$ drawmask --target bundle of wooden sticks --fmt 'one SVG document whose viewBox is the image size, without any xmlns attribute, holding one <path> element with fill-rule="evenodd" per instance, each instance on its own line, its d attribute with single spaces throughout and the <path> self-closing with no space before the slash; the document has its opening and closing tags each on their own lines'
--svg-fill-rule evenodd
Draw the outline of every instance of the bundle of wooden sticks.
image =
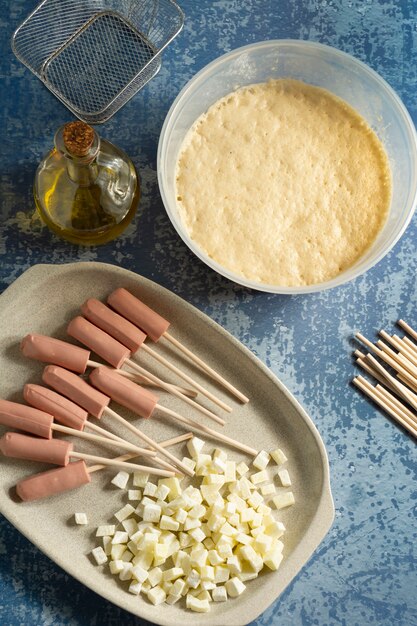
<svg viewBox="0 0 417 626">
<path fill-rule="evenodd" d="M 417 332 L 401 319 L 397 323 L 409 336 L 390 335 L 381 329 L 380 333 L 381 339 L 373 343 L 360 333 L 355 335 L 358 340 L 365 345 L 391 369 L 389 370 L 385 367 L 371 354 L 364 354 L 358 350 L 353 353 L 357 358 L 356 363 L 381 384 L 373 385 L 361 376 L 355 377 L 352 382 L 367 395 L 413 436 L 417 439 Z"/>
</svg>

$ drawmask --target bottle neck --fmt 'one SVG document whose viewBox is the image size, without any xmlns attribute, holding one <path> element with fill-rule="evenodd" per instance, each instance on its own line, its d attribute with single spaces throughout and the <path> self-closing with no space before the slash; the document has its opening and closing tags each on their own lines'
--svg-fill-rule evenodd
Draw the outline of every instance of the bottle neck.
<svg viewBox="0 0 417 626">
<path fill-rule="evenodd" d="M 65 129 L 69 126 L 64 124 L 56 133 L 54 142 L 56 150 L 63 156 L 68 176 L 72 181 L 80 186 L 86 187 L 92 184 L 96 180 L 98 173 L 98 166 L 96 160 L 100 147 L 100 139 L 96 132 L 89 128 L 92 133 L 92 139 L 88 146 L 83 150 L 84 154 L 75 154 L 71 149 L 71 144 L 66 140 Z"/>
</svg>

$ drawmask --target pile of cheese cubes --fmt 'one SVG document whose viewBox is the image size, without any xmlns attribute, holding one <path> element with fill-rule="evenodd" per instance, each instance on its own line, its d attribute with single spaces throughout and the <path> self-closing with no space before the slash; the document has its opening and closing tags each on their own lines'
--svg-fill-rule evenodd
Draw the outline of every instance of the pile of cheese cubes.
<svg viewBox="0 0 417 626">
<path fill-rule="evenodd" d="M 277 474 L 280 482 L 279 493 L 266 468 L 271 458 L 280 466 L 287 460 L 280 448 L 269 454 L 262 450 L 253 461 L 254 472 L 243 462 L 237 464 L 229 459 L 223 450 L 215 449 L 212 455 L 203 452 L 204 442 L 195 437 L 186 444 L 192 458 L 184 457 L 183 462 L 196 472 L 193 481 L 199 483 L 198 487 L 190 485 L 182 487 L 184 479 L 174 478 L 159 479 L 158 484 L 150 483 L 148 475 L 137 473 L 133 475 L 133 489 L 128 490 L 129 501 L 140 501 L 136 508 L 129 503 L 115 514 L 121 529 L 111 524 L 97 528 L 97 537 L 101 537 L 102 544 L 91 552 L 99 565 L 109 562 L 110 571 L 124 581 L 129 581 L 129 592 L 139 595 L 142 591 L 154 605 L 165 602 L 172 605 L 185 597 L 187 608 L 199 612 L 210 611 L 210 602 L 222 602 L 240 595 L 246 588 L 245 583 L 257 577 L 264 566 L 275 571 L 281 563 L 283 544 L 280 539 L 285 531 L 284 525 L 274 518 L 272 508 L 266 504 L 265 498 L 271 499 L 276 510 L 294 504 L 293 492 L 282 489 L 292 484 L 287 469 L 280 468 Z M 121 471 L 112 482 L 122 488 L 126 487 L 129 475 Z"/>
</svg>

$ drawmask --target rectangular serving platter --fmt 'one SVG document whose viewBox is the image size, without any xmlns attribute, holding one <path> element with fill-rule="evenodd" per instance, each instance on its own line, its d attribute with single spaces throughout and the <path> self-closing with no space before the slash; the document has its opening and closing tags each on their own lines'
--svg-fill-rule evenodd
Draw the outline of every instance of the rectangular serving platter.
<svg viewBox="0 0 417 626">
<path fill-rule="evenodd" d="M 113 515 L 126 501 L 126 494 L 109 483 L 116 470 L 108 469 L 92 475 L 92 483 L 75 491 L 32 503 L 20 503 L 14 491 L 16 482 L 26 476 L 49 468 L 36 463 L 2 457 L 0 464 L 0 511 L 16 528 L 65 571 L 107 600 L 144 619 L 166 626 L 198 624 L 202 626 L 242 626 L 255 618 L 274 602 L 307 561 L 327 533 L 333 521 L 334 509 L 330 488 L 328 460 L 322 440 L 311 419 L 282 383 L 245 347 L 211 319 L 174 294 L 153 282 L 134 273 L 115 266 L 99 263 L 75 263 L 64 265 L 36 265 L 25 272 L 0 297 L 0 398 L 22 402 L 22 388 L 26 382 L 40 383 L 43 365 L 23 358 L 18 345 L 25 334 L 35 332 L 67 340 L 65 329 L 70 319 L 79 313 L 79 307 L 89 296 L 104 300 L 116 287 L 124 287 L 171 321 L 170 333 L 193 350 L 250 398 L 249 404 L 243 405 L 222 390 L 160 342 L 152 346 L 233 406 L 232 414 L 221 414 L 226 420 L 225 433 L 258 449 L 271 450 L 281 446 L 288 458 L 296 504 L 276 515 L 287 526 L 283 562 L 277 572 L 263 571 L 258 578 L 247 583 L 247 590 L 239 598 L 223 603 L 211 603 L 211 612 L 197 615 L 185 609 L 183 604 L 152 606 L 143 595 L 138 597 L 128 593 L 127 584 L 110 575 L 108 568 L 95 565 L 90 553 L 96 545 L 95 532 L 97 526 L 111 521 Z M 183 433 L 183 428 L 164 418 L 140 420 L 112 402 L 113 408 L 142 428 L 151 437 L 160 440 Z M 161 391 L 160 403 L 215 428 L 219 427 L 177 399 Z M 76 450 L 116 457 L 110 449 L 95 447 L 77 440 Z M 168 380 L 182 384 L 148 358 L 143 358 L 142 364 Z M 88 514 L 89 525 L 75 527 L 72 517 L 77 510 Z M 248 457 L 222 445 L 232 459 L 248 461 Z M 185 443 L 171 450 L 181 456 L 186 454 Z M 202 404 L 214 410 L 214 405 L 203 399 Z M 130 434 L 117 427 L 118 433 L 129 438 Z M 101 425 L 111 427 L 108 419 L 104 418 Z"/>
</svg>

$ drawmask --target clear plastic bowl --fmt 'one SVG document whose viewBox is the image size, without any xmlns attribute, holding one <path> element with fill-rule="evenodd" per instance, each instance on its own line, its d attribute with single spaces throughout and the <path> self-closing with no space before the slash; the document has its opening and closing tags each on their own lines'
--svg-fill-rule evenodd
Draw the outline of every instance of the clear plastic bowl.
<svg viewBox="0 0 417 626">
<path fill-rule="evenodd" d="M 222 56 L 208 65 L 193 77 L 181 91 L 169 110 L 160 135 L 157 163 L 160 192 L 169 218 L 180 236 L 190 249 L 205 263 L 220 274 L 237 283 L 261 291 L 284 294 L 298 294 L 314 292 L 338 286 L 364 273 L 382 259 L 400 238 L 411 220 L 415 208 L 417 195 L 417 135 L 412 121 L 405 107 L 397 95 L 379 75 L 360 61 L 345 53 L 328 46 L 312 42 L 292 40 L 273 40 L 245 46 Z M 216 101 L 239 87 L 281 77 L 290 77 L 325 88 L 342 98 L 356 109 L 368 122 L 383 142 L 389 158 L 393 180 L 392 202 L 386 223 L 373 245 L 357 263 L 331 280 L 309 286 L 293 287 L 263 284 L 237 275 L 215 262 L 190 238 L 183 224 L 176 205 L 175 182 L 175 170 L 180 148 L 186 134 L 196 119 Z"/>
</svg>

